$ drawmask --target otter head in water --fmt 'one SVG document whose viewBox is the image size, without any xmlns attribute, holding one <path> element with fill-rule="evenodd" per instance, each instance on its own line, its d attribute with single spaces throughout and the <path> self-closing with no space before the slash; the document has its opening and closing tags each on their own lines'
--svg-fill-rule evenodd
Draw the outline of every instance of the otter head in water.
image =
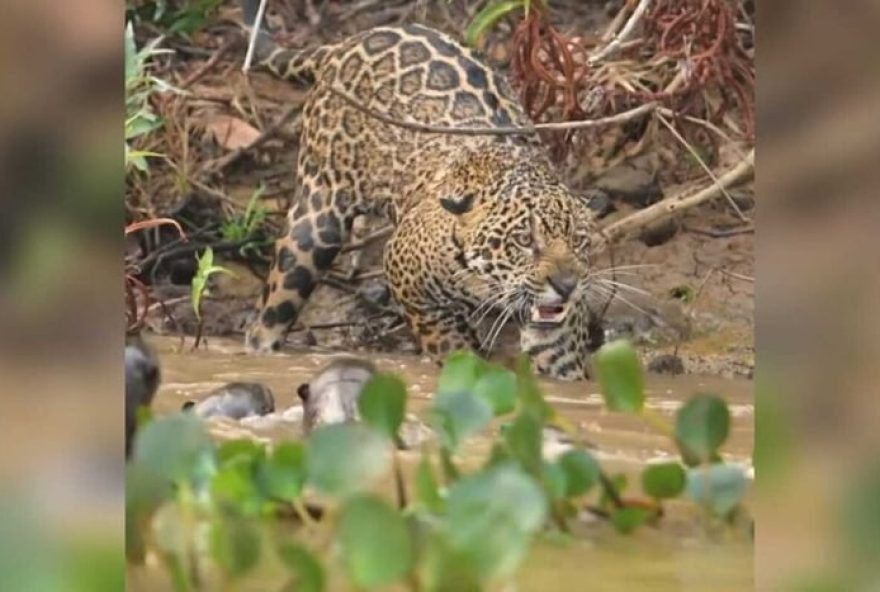
<svg viewBox="0 0 880 592">
<path fill-rule="evenodd" d="M 362 388 L 377 371 L 372 362 L 356 357 L 346 356 L 335 359 L 325 367 L 308 383 L 302 384 L 298 387 L 297 392 L 303 403 L 303 424 L 306 435 L 321 425 L 358 420 L 358 401 Z"/>
<path fill-rule="evenodd" d="M 260 416 L 272 413 L 275 409 L 274 397 L 269 388 L 262 384 L 256 383 L 232 382 L 210 392 L 208 397 L 199 402 L 189 401 L 184 403 L 182 409 L 186 411 L 190 411 L 203 418 L 216 417 L 220 416 L 237 419 L 255 415 Z"/>
<path fill-rule="evenodd" d="M 136 335 L 126 339 L 125 354 L 125 440 L 126 459 L 130 456 L 133 437 L 137 427 L 137 413 L 139 408 L 150 406 L 160 381 L 160 370 L 158 361 L 152 349 L 144 342 L 140 336 Z"/>
</svg>

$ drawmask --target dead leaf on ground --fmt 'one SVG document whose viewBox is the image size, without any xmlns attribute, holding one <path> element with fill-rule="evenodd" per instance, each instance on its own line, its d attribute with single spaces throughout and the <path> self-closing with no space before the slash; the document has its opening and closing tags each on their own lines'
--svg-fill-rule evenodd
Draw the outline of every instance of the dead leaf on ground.
<svg viewBox="0 0 880 592">
<path fill-rule="evenodd" d="M 248 147 L 259 137 L 261 132 L 248 123 L 238 118 L 228 115 L 217 114 L 209 117 L 205 122 L 205 128 L 214 138 L 219 145 L 228 150 L 234 150 Z"/>
</svg>

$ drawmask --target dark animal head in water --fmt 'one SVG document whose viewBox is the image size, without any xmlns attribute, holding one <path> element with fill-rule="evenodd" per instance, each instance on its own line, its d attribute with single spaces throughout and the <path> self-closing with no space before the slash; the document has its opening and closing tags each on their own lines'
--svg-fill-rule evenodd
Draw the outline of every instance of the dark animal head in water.
<svg viewBox="0 0 880 592">
<path fill-rule="evenodd" d="M 334 360 L 324 368 L 307 384 L 302 384 L 296 389 L 304 407 L 303 420 L 304 429 L 307 434 L 319 426 L 350 421 L 358 419 L 357 402 L 362 389 L 369 379 L 377 372 L 372 362 L 356 357 L 346 356 Z"/>
<path fill-rule="evenodd" d="M 236 382 L 229 383 L 210 392 L 208 396 L 200 402 L 186 401 L 182 406 L 182 411 L 190 411 L 203 418 L 222 416 L 234 419 L 238 419 L 256 415 L 261 416 L 273 412 L 275 408 L 274 397 L 270 389 L 261 383 L 253 383 Z"/>
<path fill-rule="evenodd" d="M 158 360 L 150 347 L 138 335 L 127 339 L 125 350 L 125 422 L 126 428 L 125 437 L 126 459 L 130 456 L 133 437 L 137 426 L 137 415 L 139 407 L 149 407 L 152 401 L 160 381 L 160 370 Z"/>
</svg>

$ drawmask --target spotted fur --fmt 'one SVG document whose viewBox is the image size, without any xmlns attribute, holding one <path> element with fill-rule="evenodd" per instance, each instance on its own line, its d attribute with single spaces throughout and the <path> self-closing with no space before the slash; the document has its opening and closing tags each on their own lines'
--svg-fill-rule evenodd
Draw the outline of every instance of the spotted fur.
<svg viewBox="0 0 880 592">
<path fill-rule="evenodd" d="M 300 188 L 288 216 L 288 232 L 276 242 L 274 263 L 259 305 L 260 314 L 248 331 L 245 343 L 253 351 L 277 350 L 320 279 L 350 236 L 354 218 L 364 214 L 384 216 L 396 226 L 384 252 L 384 270 L 392 291 L 423 350 L 438 359 L 454 349 L 485 347 L 474 331 L 481 317 L 492 309 L 504 319 L 527 324 L 534 305 L 549 295 L 570 307 L 588 279 L 587 251 L 595 220 L 587 205 L 568 191 L 559 180 L 538 137 L 525 135 L 473 136 L 419 132 L 388 124 L 351 105 L 340 92 L 367 108 L 399 120 L 444 126 L 505 126 L 530 124 L 504 76 L 489 69 L 475 54 L 443 33 L 418 25 L 373 28 L 334 45 L 301 51 L 276 48 L 263 37 L 257 47 L 261 64 L 282 78 L 312 85 L 303 108 L 303 124 L 297 168 Z M 540 365 L 552 374 L 554 365 Z"/>
</svg>

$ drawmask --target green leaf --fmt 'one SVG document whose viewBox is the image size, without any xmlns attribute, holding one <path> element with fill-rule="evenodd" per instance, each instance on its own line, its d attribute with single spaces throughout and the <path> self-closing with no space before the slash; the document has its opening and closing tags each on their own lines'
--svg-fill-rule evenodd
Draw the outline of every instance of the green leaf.
<svg viewBox="0 0 880 592">
<path fill-rule="evenodd" d="M 682 466 L 676 462 L 656 464 L 647 465 L 641 475 L 643 489 L 646 494 L 656 499 L 674 498 L 681 494 L 685 487 L 686 475 Z"/>
<path fill-rule="evenodd" d="M 514 465 L 503 465 L 461 479 L 451 486 L 447 499 L 447 521 L 444 533 L 453 551 L 461 556 L 482 579 L 510 576 L 523 557 L 533 536 L 544 523 L 547 516 L 547 501 L 537 483 Z"/>
<path fill-rule="evenodd" d="M 269 498 L 292 502 L 300 496 L 306 479 L 305 450 L 303 444 L 293 441 L 289 441 L 278 444 L 269 458 L 259 465 L 260 482 L 263 490 Z"/>
<path fill-rule="evenodd" d="M 210 540 L 211 555 L 226 573 L 235 578 L 240 577 L 255 568 L 259 561 L 260 557 L 261 540 L 257 528 L 248 520 L 238 517 L 218 514 L 211 525 Z"/>
<path fill-rule="evenodd" d="M 491 420 L 493 416 L 491 407 L 485 400 L 474 396 L 470 391 L 448 391 L 440 392 L 435 396 L 432 408 L 429 412 L 429 419 L 432 425 L 437 432 L 442 445 L 449 450 L 455 450 L 464 439 L 482 430 Z"/>
<path fill-rule="evenodd" d="M 414 559 L 412 538 L 404 520 L 398 512 L 382 500 L 370 495 L 359 495 L 348 500 L 342 508 L 338 534 L 343 559 L 352 582 L 359 586 L 369 588 L 390 584 L 402 578 L 410 569 Z"/>
<path fill-rule="evenodd" d="M 597 376 L 606 405 L 609 410 L 635 414 L 641 413 L 645 401 L 644 388 L 644 379 L 640 364 L 634 348 L 626 340 L 618 340 L 602 346 L 593 357 Z"/>
<path fill-rule="evenodd" d="M 134 36 L 133 25 L 129 20 L 125 28 L 124 42 L 125 52 L 125 74 L 126 86 L 130 86 L 131 82 L 140 75 L 140 62 L 138 57 L 138 53 Z"/>
<path fill-rule="evenodd" d="M 166 500 L 170 498 L 172 491 L 169 483 L 149 467 L 137 462 L 127 463 L 126 470 L 125 492 L 126 502 L 125 511 L 126 519 L 125 523 L 126 537 L 126 557 L 132 560 L 143 560 L 146 549 L 144 545 L 143 532 L 146 527 L 149 516 Z"/>
<path fill-rule="evenodd" d="M 380 477 L 387 474 L 390 466 L 391 448 L 388 440 L 370 428 L 360 423 L 347 423 L 323 426 L 314 431 L 310 439 L 306 461 L 308 482 L 324 493 L 343 497 L 368 488 Z"/>
<path fill-rule="evenodd" d="M 253 440 L 247 439 L 236 439 L 222 442 L 217 449 L 217 456 L 218 464 L 222 467 L 236 459 L 243 457 L 248 460 L 255 460 L 265 455 L 265 451 L 264 447 Z"/>
<path fill-rule="evenodd" d="M 542 480 L 546 489 L 550 495 L 551 499 L 556 500 L 560 500 L 566 498 L 567 485 L 565 472 L 558 464 L 544 461 L 542 467 Z"/>
<path fill-rule="evenodd" d="M 317 557 L 297 542 L 287 541 L 280 544 L 277 551 L 280 558 L 285 566 L 295 574 L 295 579 L 287 588 L 300 592 L 323 592 L 326 587 L 326 578 L 323 567 Z"/>
<path fill-rule="evenodd" d="M 215 501 L 232 505 L 242 514 L 252 516 L 259 514 L 265 499 L 258 489 L 254 476 L 254 460 L 239 456 L 235 461 L 227 464 L 216 473 L 211 483 L 211 492 Z"/>
<path fill-rule="evenodd" d="M 423 548 L 420 552 L 419 571 L 420 580 L 418 590 L 433 591 L 480 592 L 484 589 L 477 569 L 469 563 L 468 558 L 461 552 L 453 549 L 444 532 L 435 530 L 429 532 Z"/>
<path fill-rule="evenodd" d="M 216 273 L 224 273 L 236 277 L 235 273 L 221 266 L 217 266 L 213 265 L 214 258 L 213 249 L 210 247 L 206 247 L 201 256 L 196 255 L 198 265 L 197 271 L 192 280 L 191 287 L 191 300 L 197 319 L 201 320 L 201 299 L 207 286 L 210 276 Z"/>
<path fill-rule="evenodd" d="M 472 391 L 477 381 L 487 369 L 487 363 L 471 351 L 457 351 L 448 355 L 444 361 L 438 380 L 437 395 L 448 393 L 467 392 Z"/>
<path fill-rule="evenodd" d="M 388 374 L 374 374 L 364 386 L 358 400 L 358 407 L 360 415 L 363 421 L 390 439 L 394 439 L 404 418 L 407 396 L 406 387 L 404 383 L 399 377 Z"/>
<path fill-rule="evenodd" d="M 483 399 L 490 405 L 496 417 L 504 415 L 513 411 L 516 405 L 517 395 L 516 377 L 514 373 L 502 368 L 491 368 L 479 378 L 474 386 L 474 395 Z"/>
<path fill-rule="evenodd" d="M 626 507 L 613 510 L 610 517 L 612 523 L 617 531 L 623 534 L 629 534 L 644 523 L 654 514 L 649 509 L 638 507 Z"/>
<path fill-rule="evenodd" d="M 427 455 L 423 454 L 416 470 L 415 483 L 416 499 L 430 511 L 439 513 L 443 511 L 444 505 L 443 500 L 440 494 L 439 486 L 432 467 L 430 459 Z"/>
<path fill-rule="evenodd" d="M 506 0 L 488 5 L 481 10 L 474 18 L 466 30 L 465 35 L 465 40 L 468 46 L 475 46 L 484 32 L 492 26 L 505 15 L 517 9 L 523 8 L 524 4 L 523 0 Z"/>
<path fill-rule="evenodd" d="M 537 382 L 534 374 L 531 369 L 529 358 L 522 354 L 517 361 L 516 370 L 516 374 L 517 396 L 521 410 L 532 414 L 543 422 L 547 420 L 553 415 L 553 411 L 549 404 L 545 401 Z"/>
<path fill-rule="evenodd" d="M 495 441 L 492 445 L 490 452 L 485 464 L 484 468 L 487 469 L 503 464 L 508 463 L 513 461 L 506 443 L 502 441 Z"/>
<path fill-rule="evenodd" d="M 600 468 L 593 456 L 583 450 L 576 449 L 565 452 L 559 459 L 558 464 L 565 474 L 566 482 L 566 497 L 577 497 L 585 494 L 598 482 Z"/>
<path fill-rule="evenodd" d="M 726 403 L 719 397 L 707 394 L 700 394 L 692 398 L 678 411 L 675 429 L 676 438 L 679 448 L 686 463 L 690 465 L 712 462 L 717 456 L 717 451 L 728 437 L 730 425 L 730 414 Z"/>
<path fill-rule="evenodd" d="M 179 483 L 184 482 L 197 483 L 211 475 L 215 469 L 213 444 L 202 422 L 190 414 L 176 413 L 153 420 L 138 433 L 134 445 L 133 460 L 146 466 L 160 478 Z"/>
<path fill-rule="evenodd" d="M 533 475 L 540 475 L 542 468 L 542 426 L 539 420 L 532 413 L 521 412 L 504 432 L 504 439 L 512 456 L 521 464 L 524 469 Z"/>
<path fill-rule="evenodd" d="M 736 507 L 746 492 L 747 479 L 744 470 L 738 466 L 726 464 L 714 464 L 706 466 L 693 468 L 687 470 L 686 486 L 687 492 L 690 497 L 718 516 L 725 516 Z"/>
<path fill-rule="evenodd" d="M 126 122 L 125 131 L 125 139 L 127 140 L 135 138 L 155 130 L 162 126 L 162 120 L 150 114 L 142 113 Z"/>
</svg>

